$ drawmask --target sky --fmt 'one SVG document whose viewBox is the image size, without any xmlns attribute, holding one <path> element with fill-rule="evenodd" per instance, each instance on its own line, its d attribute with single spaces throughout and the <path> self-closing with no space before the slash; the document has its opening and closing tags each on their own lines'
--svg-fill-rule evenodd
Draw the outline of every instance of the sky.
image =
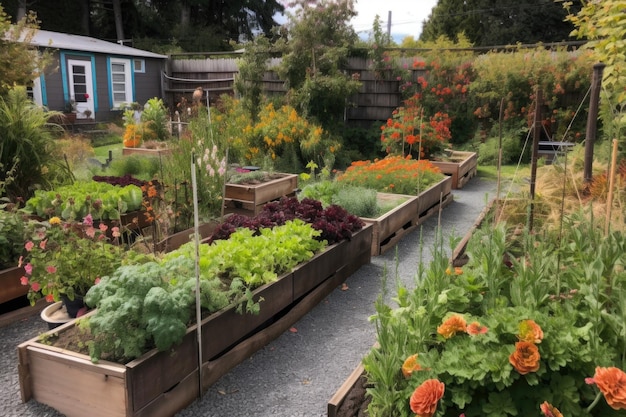
<svg viewBox="0 0 626 417">
<path fill-rule="evenodd" d="M 355 8 L 358 14 L 351 22 L 355 30 L 363 40 L 367 40 L 371 31 L 375 17 L 379 15 L 383 32 L 387 31 L 389 11 L 391 11 L 391 36 L 399 44 L 405 36 L 412 36 L 417 40 L 421 32 L 423 22 L 427 19 L 431 12 L 433 7 L 437 4 L 437 0 L 355 0 Z M 276 21 L 282 24 L 286 19 L 282 16 L 276 16 Z"/>
<path fill-rule="evenodd" d="M 423 20 L 426 21 L 431 12 L 433 7 L 437 4 L 437 0 L 355 0 L 355 7 L 358 14 L 351 22 L 355 30 L 364 39 L 368 39 L 368 33 L 371 29 L 376 15 L 380 16 L 383 31 L 387 32 L 388 16 L 390 10 L 391 12 L 391 33 L 392 37 L 396 42 L 400 42 L 405 36 L 413 36 L 416 40 L 421 32 Z"/>
</svg>

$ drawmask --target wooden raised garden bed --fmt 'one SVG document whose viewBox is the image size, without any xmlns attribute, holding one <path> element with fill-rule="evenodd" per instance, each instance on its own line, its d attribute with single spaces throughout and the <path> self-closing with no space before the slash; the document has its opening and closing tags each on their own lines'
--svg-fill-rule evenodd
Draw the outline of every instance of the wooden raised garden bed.
<svg viewBox="0 0 626 417">
<path fill-rule="evenodd" d="M 38 337 L 23 343 L 18 347 L 20 388 L 23 402 L 33 399 L 50 406 L 70 417 L 77 416 L 147 416 L 154 417 L 171 416 L 198 398 L 200 394 L 231 369 L 281 334 L 312 309 L 359 267 L 369 262 L 372 231 L 371 225 L 366 225 L 362 230 L 354 234 L 351 240 L 337 243 L 272 283 L 254 291 L 254 299 L 262 298 L 260 315 L 237 314 L 232 306 L 202 319 L 202 368 L 198 369 L 198 356 L 197 330 L 195 326 L 190 326 L 182 343 L 166 352 L 151 351 L 125 365 L 104 361 L 95 364 L 85 355 L 40 343 Z M 61 333 L 76 325 L 74 321 L 54 330 Z M 200 385 L 198 371 L 202 374 Z"/>
<path fill-rule="evenodd" d="M 452 178 L 446 177 L 417 196 L 383 193 L 378 193 L 378 199 L 385 201 L 404 201 L 391 210 L 375 219 L 369 218 L 362 218 L 368 223 L 373 224 L 373 233 L 371 251 L 373 257 L 382 254 L 392 247 L 405 235 L 410 232 L 434 213 L 448 205 L 453 199 L 451 194 Z"/>
<path fill-rule="evenodd" d="M 477 152 L 455 151 L 448 151 L 450 154 L 449 161 L 431 161 L 433 165 L 437 166 L 441 171 L 443 173 L 452 177 L 452 189 L 460 189 L 472 178 L 477 174 Z"/>
<path fill-rule="evenodd" d="M 28 293 L 29 286 L 21 285 L 20 279 L 25 273 L 23 268 L 15 267 L 8 268 L 0 271 L 0 304 L 13 300 Z"/>
<path fill-rule="evenodd" d="M 259 213 L 263 206 L 268 202 L 279 199 L 284 196 L 294 196 L 297 188 L 297 180 L 298 176 L 294 174 L 280 173 L 274 178 L 267 181 L 254 184 L 241 184 L 227 183 L 225 186 L 224 213 L 235 213 L 253 216 Z"/>
</svg>

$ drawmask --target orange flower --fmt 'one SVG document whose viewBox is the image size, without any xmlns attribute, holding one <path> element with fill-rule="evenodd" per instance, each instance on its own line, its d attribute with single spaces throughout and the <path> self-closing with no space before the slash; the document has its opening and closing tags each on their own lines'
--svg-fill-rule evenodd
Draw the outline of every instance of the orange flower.
<svg viewBox="0 0 626 417">
<path fill-rule="evenodd" d="M 514 352 L 510 355 L 509 360 L 512 365 L 520 374 L 524 375 L 528 373 L 537 371 L 540 366 L 539 362 L 540 356 L 537 346 L 531 342 L 521 341 L 516 343 Z"/>
<path fill-rule="evenodd" d="M 436 379 L 428 379 L 418 387 L 414 391 L 409 402 L 412 411 L 420 417 L 432 417 L 443 394 L 446 388 L 444 383 Z"/>
<path fill-rule="evenodd" d="M 414 354 L 414 355 L 409 356 L 404 362 L 401 369 L 402 369 L 403 376 L 406 378 L 410 377 L 414 371 L 418 371 L 421 370 L 421 365 L 417 362 L 418 354 Z"/>
<path fill-rule="evenodd" d="M 615 410 L 626 409 L 626 373 L 615 367 L 610 367 L 606 368 L 597 366 L 593 380 L 603 394 L 608 404 Z"/>
<path fill-rule="evenodd" d="M 448 339 L 455 335 L 458 332 L 466 332 L 466 322 L 464 318 L 458 314 L 454 314 L 447 319 L 437 328 L 437 332 L 445 338 Z"/>
<path fill-rule="evenodd" d="M 545 417 L 563 417 L 562 413 L 555 407 L 550 404 L 546 401 L 547 402 L 543 402 L 540 406 L 541 411 L 544 413 Z"/>
<path fill-rule="evenodd" d="M 488 328 L 479 324 L 478 322 L 474 321 L 468 325 L 466 330 L 468 334 L 474 336 L 474 335 L 483 334 L 487 333 L 488 329 Z"/>
<path fill-rule="evenodd" d="M 543 331 L 537 323 L 532 320 L 522 320 L 519 325 L 519 331 L 518 338 L 519 340 L 536 344 L 541 343 L 543 336 Z"/>
</svg>

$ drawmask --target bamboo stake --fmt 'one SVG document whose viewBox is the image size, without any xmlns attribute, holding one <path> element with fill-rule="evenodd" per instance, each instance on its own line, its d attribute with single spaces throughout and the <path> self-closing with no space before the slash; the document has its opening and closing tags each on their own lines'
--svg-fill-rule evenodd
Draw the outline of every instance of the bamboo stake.
<svg viewBox="0 0 626 417">
<path fill-rule="evenodd" d="M 194 210 L 194 231 L 195 253 L 195 265 L 196 285 L 195 289 L 196 307 L 196 318 L 198 353 L 198 377 L 199 397 L 202 398 L 202 366 L 203 362 L 202 353 L 202 340 L 201 317 L 200 290 L 199 261 L 199 219 L 198 208 L 197 185 L 196 173 L 195 154 L 192 153 L 191 160 L 191 175 Z"/>
<path fill-rule="evenodd" d="M 610 168 L 609 183 L 609 187 L 607 199 L 606 215 L 605 226 L 605 236 L 608 235 L 610 225 L 611 213 L 613 201 L 613 194 L 615 178 L 616 173 L 617 157 L 618 143 L 617 139 L 613 139 L 612 145 L 612 155 Z"/>
</svg>

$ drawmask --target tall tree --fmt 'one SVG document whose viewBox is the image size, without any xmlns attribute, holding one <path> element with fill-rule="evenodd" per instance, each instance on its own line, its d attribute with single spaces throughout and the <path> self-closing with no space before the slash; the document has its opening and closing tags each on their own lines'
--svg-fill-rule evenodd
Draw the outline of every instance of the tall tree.
<svg viewBox="0 0 626 417">
<path fill-rule="evenodd" d="M 497 2 L 490 0 L 439 0 L 425 24 L 419 40 L 432 41 L 443 35 L 454 40 L 459 33 L 464 32 L 468 39 L 476 46 L 486 46 L 513 45 L 519 43 L 528 44 L 566 41 L 573 28 L 572 22 L 565 21 L 566 13 L 561 6 L 553 0 L 501 0 Z M 571 1 L 573 10 L 580 9 L 582 0 Z"/>
</svg>

